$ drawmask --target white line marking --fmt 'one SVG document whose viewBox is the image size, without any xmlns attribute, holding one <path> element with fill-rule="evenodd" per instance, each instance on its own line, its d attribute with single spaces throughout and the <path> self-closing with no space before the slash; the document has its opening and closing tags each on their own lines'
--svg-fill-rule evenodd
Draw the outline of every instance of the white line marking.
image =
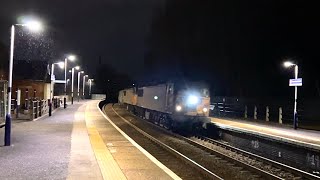
<svg viewBox="0 0 320 180">
<path fill-rule="evenodd" d="M 241 131 L 257 135 L 263 136 L 269 138 L 274 138 L 278 140 L 287 142 L 288 143 L 295 143 L 301 146 L 305 146 L 311 148 L 320 149 L 320 145 L 315 144 L 301 141 L 284 137 L 279 136 L 275 135 L 269 134 L 266 133 L 253 130 L 246 129 L 230 125 L 226 125 L 222 123 L 217 122 L 213 122 L 222 128 L 237 129 Z"/>
<path fill-rule="evenodd" d="M 107 115 L 103 113 L 99 107 L 99 101 L 97 104 L 97 107 L 99 111 L 104 117 L 104 118 L 108 120 L 111 125 L 116 129 L 129 141 L 138 149 L 154 163 L 161 169 L 166 173 L 172 178 L 176 180 L 183 180 L 172 171 L 164 165 L 153 156 L 147 151 L 138 144 L 125 133 L 119 128 L 115 125 Z"/>
</svg>

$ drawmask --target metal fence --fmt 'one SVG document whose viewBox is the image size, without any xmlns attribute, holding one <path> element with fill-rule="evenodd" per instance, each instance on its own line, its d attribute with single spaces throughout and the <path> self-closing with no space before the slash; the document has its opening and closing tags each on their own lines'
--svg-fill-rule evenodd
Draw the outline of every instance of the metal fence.
<svg viewBox="0 0 320 180">
<path fill-rule="evenodd" d="M 37 118 L 41 117 L 49 113 L 49 100 L 41 100 L 31 99 L 27 100 L 27 98 L 24 103 L 21 107 L 20 110 L 19 108 L 17 113 L 17 103 L 15 99 L 13 99 L 12 102 L 13 105 L 12 110 L 12 114 L 15 114 L 19 113 L 20 115 L 23 114 L 29 118 L 27 119 L 33 120 Z M 55 98 L 53 99 L 52 100 L 52 110 L 53 110 L 60 107 L 61 101 L 60 99 Z"/>
<path fill-rule="evenodd" d="M 250 119 L 277 123 L 282 124 L 293 124 L 293 100 L 285 100 L 263 99 L 251 99 L 232 97 L 211 97 L 211 105 L 210 116 L 215 117 L 219 117 L 243 119 Z M 301 100 L 298 104 L 298 121 L 300 125 L 302 125 L 317 129 L 320 128 L 320 114 L 316 107 L 320 107 L 320 101 Z"/>
<path fill-rule="evenodd" d="M 49 101 L 45 100 L 33 100 L 31 101 L 30 102 L 30 110 L 29 108 L 30 114 L 30 120 L 32 120 L 40 117 L 49 113 Z M 60 99 L 55 98 L 53 99 L 52 100 L 52 110 L 53 110 L 60 107 L 61 101 Z"/>
</svg>

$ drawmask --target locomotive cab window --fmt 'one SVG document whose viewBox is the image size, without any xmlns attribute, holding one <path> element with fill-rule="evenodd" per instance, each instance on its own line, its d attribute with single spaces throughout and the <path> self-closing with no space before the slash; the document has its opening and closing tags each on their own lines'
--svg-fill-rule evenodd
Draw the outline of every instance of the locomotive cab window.
<svg viewBox="0 0 320 180">
<path fill-rule="evenodd" d="M 209 96 L 209 92 L 208 89 L 203 89 L 203 96 L 208 97 Z"/>
<path fill-rule="evenodd" d="M 137 93 L 138 97 L 143 97 L 143 89 L 138 89 Z"/>
<path fill-rule="evenodd" d="M 167 94 L 173 94 L 173 85 L 172 84 L 168 84 L 167 87 Z"/>
</svg>

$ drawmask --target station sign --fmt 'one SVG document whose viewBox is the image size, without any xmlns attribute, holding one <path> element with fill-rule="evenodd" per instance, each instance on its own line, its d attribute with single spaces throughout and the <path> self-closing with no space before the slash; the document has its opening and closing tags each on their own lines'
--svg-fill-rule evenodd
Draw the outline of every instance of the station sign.
<svg viewBox="0 0 320 180">
<path fill-rule="evenodd" d="M 299 78 L 295 79 L 290 79 L 289 82 L 289 86 L 302 86 L 302 78 Z"/>
</svg>

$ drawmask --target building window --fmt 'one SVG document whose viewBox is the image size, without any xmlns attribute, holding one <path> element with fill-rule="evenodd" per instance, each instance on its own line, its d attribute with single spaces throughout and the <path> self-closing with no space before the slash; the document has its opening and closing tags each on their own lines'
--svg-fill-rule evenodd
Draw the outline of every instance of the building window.
<svg viewBox="0 0 320 180">
<path fill-rule="evenodd" d="M 126 91 L 123 91 L 123 95 L 126 96 Z"/>
</svg>

